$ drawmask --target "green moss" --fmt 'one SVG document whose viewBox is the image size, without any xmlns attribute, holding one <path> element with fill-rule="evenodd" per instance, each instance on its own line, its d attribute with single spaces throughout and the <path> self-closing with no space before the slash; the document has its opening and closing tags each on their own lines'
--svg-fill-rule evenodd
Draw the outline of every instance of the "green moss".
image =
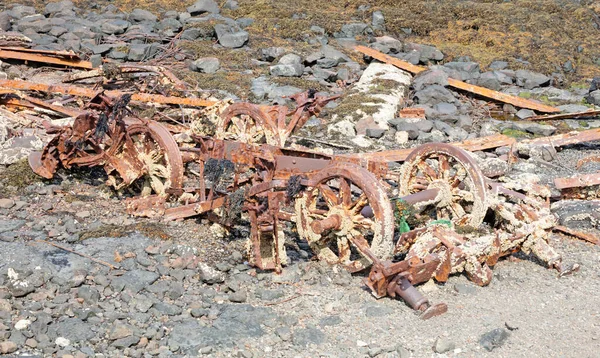
<svg viewBox="0 0 600 358">
<path fill-rule="evenodd" d="M 528 133 L 523 131 L 512 129 L 504 129 L 502 132 L 503 135 L 506 135 L 510 137 L 517 138 L 531 138 L 532 136 Z"/>
<path fill-rule="evenodd" d="M 585 81 L 577 81 L 571 83 L 569 88 L 571 89 L 569 90 L 587 89 L 591 86 Z"/>
<path fill-rule="evenodd" d="M 11 194 L 7 192 L 7 187 L 12 187 L 16 189 L 22 189 L 30 185 L 44 180 L 42 177 L 34 173 L 30 167 L 26 158 L 19 161 L 7 167 L 7 168 L 0 172 L 0 186 L 2 187 L 1 192 L 6 195 Z"/>
<path fill-rule="evenodd" d="M 377 104 L 386 102 L 384 100 L 361 92 L 355 92 L 347 95 L 342 98 L 338 106 L 329 112 L 333 115 L 336 114 L 342 118 L 355 115 L 358 110 L 360 110 L 369 115 L 376 113 L 381 108 Z"/>
<path fill-rule="evenodd" d="M 392 92 L 392 89 L 397 87 L 399 83 L 396 80 L 377 78 L 372 81 L 372 85 L 370 88 L 371 91 L 382 94 L 388 94 Z"/>
<path fill-rule="evenodd" d="M 584 120 L 580 120 L 579 122 L 578 120 L 578 124 L 582 127 L 586 128 L 589 127 L 589 123 L 588 122 Z"/>
<path fill-rule="evenodd" d="M 523 98 L 528 99 L 532 98 L 532 94 L 530 92 L 524 91 L 518 94 L 519 97 Z"/>
</svg>

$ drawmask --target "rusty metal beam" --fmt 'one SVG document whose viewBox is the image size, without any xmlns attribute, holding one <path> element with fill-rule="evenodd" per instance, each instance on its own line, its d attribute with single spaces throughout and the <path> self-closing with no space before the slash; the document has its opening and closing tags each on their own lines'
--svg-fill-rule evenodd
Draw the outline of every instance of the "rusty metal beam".
<svg viewBox="0 0 600 358">
<path fill-rule="evenodd" d="M 595 235 L 591 233 L 578 230 L 571 229 L 567 227 L 560 225 L 558 225 L 553 228 L 553 230 L 562 232 L 564 233 L 575 237 L 589 242 L 598 245 L 600 245 L 600 238 Z"/>
<path fill-rule="evenodd" d="M 499 134 L 500 135 L 496 135 L 466 140 L 461 142 L 451 143 L 451 144 L 466 150 L 472 151 L 476 151 L 512 145 L 517 141 L 514 138 Z M 400 162 L 405 160 L 410 153 L 414 151 L 414 148 L 406 148 L 408 149 L 392 150 L 379 152 L 375 152 L 359 154 L 353 154 L 339 155 L 345 157 L 358 158 L 376 162 Z"/>
<path fill-rule="evenodd" d="M 564 189 L 578 187 L 585 187 L 595 185 L 600 185 L 600 173 L 596 173 L 594 174 L 583 174 L 571 177 L 555 178 L 554 181 L 556 188 L 560 189 Z"/>
<path fill-rule="evenodd" d="M 206 201 L 167 209 L 164 216 L 165 220 L 174 220 L 181 219 L 201 214 L 208 211 L 222 207 L 226 203 L 227 197 L 225 196 L 210 201 Z"/>
<path fill-rule="evenodd" d="M 546 120 L 552 120 L 582 118 L 591 118 L 600 117 L 600 110 L 588 110 L 586 111 L 573 113 L 569 113 L 549 115 L 543 115 L 530 117 L 525 120 L 531 121 Z"/>
<path fill-rule="evenodd" d="M 511 104 L 517 107 L 532 109 L 540 112 L 549 113 L 559 113 L 560 109 L 515 96 L 506 94 L 486 88 L 466 83 L 462 81 L 449 78 L 448 83 L 451 87 L 491 99 Z M 360 45 L 355 47 L 355 50 L 381 61 L 395 66 L 406 71 L 416 74 L 427 70 L 427 67 L 417 66 L 402 60 L 390 56 L 373 49 Z"/>
<path fill-rule="evenodd" d="M 19 80 L 4 80 L 0 79 L 0 87 L 8 89 L 19 90 L 28 90 L 45 92 L 50 93 L 58 93 L 91 98 L 95 97 L 99 91 L 87 88 L 65 85 L 50 85 Z M 187 106 L 204 107 L 213 105 L 216 102 L 194 98 L 186 98 L 143 93 L 135 93 L 131 96 L 133 101 L 161 103 L 162 104 L 178 104 Z M 127 93 L 115 90 L 104 91 L 104 94 L 110 97 L 119 97 Z"/>
<path fill-rule="evenodd" d="M 16 51 L 0 49 L 0 58 L 5 59 L 10 59 L 19 60 L 27 62 L 28 61 L 57 65 L 73 67 L 78 68 L 89 69 L 93 69 L 91 62 L 78 59 L 74 58 L 60 58 L 64 55 L 60 54 L 59 53 L 59 57 L 51 56 L 46 54 L 42 54 L 28 51 Z"/>
<path fill-rule="evenodd" d="M 521 141 L 521 143 L 536 145 L 550 145 L 556 147 L 585 142 L 600 140 L 600 128 L 593 129 L 587 130 L 577 132 L 577 131 L 551 136 L 531 139 Z"/>
<path fill-rule="evenodd" d="M 13 98 L 0 98 L 0 103 L 6 105 L 12 105 L 17 106 L 28 107 L 33 108 L 37 106 L 46 109 L 48 109 L 61 114 L 72 117 L 76 117 L 82 113 L 82 111 L 75 109 L 51 104 L 35 98 L 25 95 L 21 93 L 13 93 L 21 99 Z"/>
</svg>

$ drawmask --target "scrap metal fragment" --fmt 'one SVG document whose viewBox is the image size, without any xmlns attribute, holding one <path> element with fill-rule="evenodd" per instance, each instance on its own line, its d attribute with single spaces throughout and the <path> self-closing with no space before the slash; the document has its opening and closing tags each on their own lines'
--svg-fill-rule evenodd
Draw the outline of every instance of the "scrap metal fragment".
<svg viewBox="0 0 600 358">
<path fill-rule="evenodd" d="M 35 62 L 47 64 L 73 67 L 78 68 L 89 69 L 93 69 L 91 62 L 79 59 L 76 54 L 62 51 L 42 51 L 26 49 L 8 49 L 0 48 L 0 58 Z"/>
<path fill-rule="evenodd" d="M 515 96 L 510 95 L 478 86 L 466 83 L 452 78 L 448 78 L 448 84 L 452 87 L 491 99 L 511 104 L 517 107 L 532 109 L 540 112 L 551 113 L 559 113 L 560 109 Z M 390 64 L 407 71 L 416 74 L 427 70 L 427 67 L 417 66 L 402 60 L 392 57 L 381 52 L 364 46 L 355 46 L 355 50 L 383 62 Z"/>
<path fill-rule="evenodd" d="M 549 115 L 545 115 L 533 116 L 525 119 L 529 121 L 548 120 L 570 119 L 579 118 L 595 118 L 600 117 L 600 110 L 590 110 L 592 109 L 586 111 L 573 113 L 569 113 Z"/>
<path fill-rule="evenodd" d="M 6 80 L 0 79 L 0 87 L 8 89 L 19 90 L 28 90 L 52 93 L 59 93 L 91 98 L 95 97 L 98 93 L 98 91 L 91 89 L 81 87 L 65 85 L 50 85 L 19 80 Z M 204 107 L 214 105 L 215 101 L 206 100 L 195 98 L 186 98 L 143 93 L 133 93 L 130 98 L 134 101 L 147 102 L 151 102 L 163 104 L 177 104 L 187 106 Z M 105 95 L 111 97 L 119 97 L 128 93 L 115 90 L 104 91 Z"/>
</svg>

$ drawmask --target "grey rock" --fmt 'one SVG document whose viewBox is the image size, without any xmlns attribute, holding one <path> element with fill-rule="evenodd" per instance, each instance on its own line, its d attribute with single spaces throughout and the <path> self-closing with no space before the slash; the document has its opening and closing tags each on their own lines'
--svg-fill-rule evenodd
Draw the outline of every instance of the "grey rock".
<svg viewBox="0 0 600 358">
<path fill-rule="evenodd" d="M 265 48 L 261 49 L 261 60 L 265 61 L 272 62 L 276 59 L 284 55 L 286 51 L 285 48 L 281 47 L 268 47 L 270 48 Z"/>
<path fill-rule="evenodd" d="M 321 58 L 316 61 L 317 66 L 318 66 L 321 68 L 327 69 L 328 68 L 332 68 L 338 65 L 338 63 L 336 59 L 330 58 Z"/>
<path fill-rule="evenodd" d="M 342 323 L 343 322 L 339 315 L 332 315 L 323 318 L 319 320 L 319 326 L 323 327 L 330 326 L 335 326 Z"/>
<path fill-rule="evenodd" d="M 504 160 L 497 158 L 487 158 L 479 161 L 479 166 L 482 172 L 486 177 L 493 178 L 501 176 L 507 174 L 510 168 L 508 163 Z"/>
<path fill-rule="evenodd" d="M 18 30 L 21 32 L 27 32 L 27 30 L 31 30 L 37 33 L 47 33 L 52 29 L 52 25 L 49 20 L 44 18 L 36 21 L 27 21 L 21 20 L 18 24 Z"/>
<path fill-rule="evenodd" d="M 206 58 L 200 58 L 190 64 L 190 69 L 196 71 L 203 73 L 215 73 L 220 67 L 220 62 L 218 58 L 212 57 Z"/>
<path fill-rule="evenodd" d="M 77 293 L 78 297 L 84 299 L 84 301 L 88 304 L 93 305 L 97 303 L 100 297 L 100 295 L 97 289 L 87 286 L 83 286 L 78 288 Z"/>
<path fill-rule="evenodd" d="M 589 110 L 590 108 L 584 105 L 572 104 L 569 104 L 565 105 L 561 105 L 556 107 L 561 110 L 561 113 L 572 113 L 583 112 Z"/>
<path fill-rule="evenodd" d="M 165 302 L 157 302 L 153 304 L 153 308 L 160 312 L 162 314 L 163 314 L 170 316 L 174 316 L 179 315 L 182 313 L 182 308 L 176 305 L 167 303 Z"/>
<path fill-rule="evenodd" d="M 248 40 L 249 36 L 247 32 L 232 26 L 224 24 L 216 24 L 214 28 L 218 40 L 221 45 L 228 48 L 238 48 L 243 46 Z"/>
<path fill-rule="evenodd" d="M 459 293 L 462 294 L 472 294 L 476 292 L 476 287 L 471 284 L 466 284 L 458 283 L 454 285 L 454 290 Z"/>
<path fill-rule="evenodd" d="M 589 103 L 595 105 L 600 105 L 600 90 L 596 90 L 592 92 L 590 92 L 586 97 L 585 95 L 585 100 Z"/>
<path fill-rule="evenodd" d="M 367 128 L 366 131 L 366 136 L 372 138 L 376 138 L 376 139 L 380 138 L 384 136 L 387 130 L 378 128 Z"/>
<path fill-rule="evenodd" d="M 329 82 L 334 82 L 337 78 L 337 73 L 333 71 L 321 68 L 322 67 L 315 66 L 312 68 L 313 76 L 320 80 L 323 80 Z"/>
<path fill-rule="evenodd" d="M 52 2 L 48 3 L 45 7 L 45 12 L 44 10 L 45 15 L 50 15 L 62 12 L 71 11 L 73 10 L 74 6 L 74 5 L 71 1 L 65 0 L 67 1 Z"/>
<path fill-rule="evenodd" d="M 304 70 L 304 65 L 297 63 L 295 64 L 279 64 L 272 66 L 271 65 L 269 69 L 271 75 L 275 76 L 288 77 L 299 77 L 303 74 Z"/>
<path fill-rule="evenodd" d="M 12 26 L 11 23 L 11 19 L 9 14 L 7 11 L 4 11 L 0 12 L 0 31 L 8 31 L 10 30 Z"/>
<path fill-rule="evenodd" d="M 53 26 L 48 33 L 50 35 L 55 37 L 59 37 L 64 34 L 68 32 L 68 31 L 65 27 L 59 26 Z"/>
<path fill-rule="evenodd" d="M 501 84 L 496 75 L 494 72 L 485 72 L 481 74 L 477 80 L 477 85 L 497 91 L 501 90 Z"/>
<path fill-rule="evenodd" d="M 409 139 L 413 140 L 417 138 L 419 134 L 419 128 L 413 123 L 409 123 L 404 120 L 399 118 L 396 118 L 388 122 L 391 125 L 398 131 L 404 131 L 408 133 Z"/>
<path fill-rule="evenodd" d="M 283 341 L 287 341 L 291 340 L 292 336 L 291 330 L 287 327 L 278 327 L 275 331 L 276 335 L 282 339 Z"/>
<path fill-rule="evenodd" d="M 283 290 L 279 289 L 272 290 L 260 288 L 259 287 L 256 291 L 256 296 L 261 299 L 265 301 L 273 301 L 281 298 L 284 297 L 285 293 Z"/>
<path fill-rule="evenodd" d="M 536 114 L 533 110 L 524 108 L 516 112 L 516 117 L 520 119 L 524 119 L 535 116 Z"/>
<path fill-rule="evenodd" d="M 324 45 L 323 47 L 322 45 L 320 52 L 322 53 L 324 58 L 327 58 L 335 60 L 335 62 L 339 64 L 343 62 L 351 62 L 351 59 L 343 53 L 335 48 L 329 45 Z"/>
<path fill-rule="evenodd" d="M 133 293 L 137 293 L 146 287 L 153 283 L 159 278 L 159 274 L 155 272 L 151 272 L 143 270 L 135 270 L 126 272 L 124 275 L 113 279 L 110 285 L 114 290 L 118 292 L 122 290 L 125 290 Z"/>
<path fill-rule="evenodd" d="M 95 54 L 91 56 L 90 57 L 90 61 L 92 65 L 92 68 L 99 68 L 102 64 L 102 58 L 101 54 Z M 72 233 L 77 231 L 75 229 L 72 231 L 67 230 Z"/>
<path fill-rule="evenodd" d="M 199 0 L 192 5 L 187 8 L 187 12 L 193 16 L 205 13 L 209 13 L 218 14 L 220 11 L 218 4 L 213 0 Z"/>
<path fill-rule="evenodd" d="M 134 336 L 131 336 L 119 339 L 118 339 L 112 342 L 111 345 L 112 346 L 116 348 L 121 349 L 127 348 L 137 344 L 140 340 L 140 337 Z"/>
<path fill-rule="evenodd" d="M 3 198 L 1 199 L 0 200 L 0 208 L 4 209 L 8 209 L 12 208 L 15 204 L 15 202 L 11 199 Z"/>
<path fill-rule="evenodd" d="M 420 104 L 425 104 L 434 105 L 437 103 L 444 102 L 455 103 L 456 99 L 453 94 L 449 90 L 442 86 L 438 85 L 430 85 L 415 93 L 413 98 Z"/>
<path fill-rule="evenodd" d="M 189 40 L 187 41 L 195 40 L 199 38 L 200 38 L 203 33 L 202 29 L 196 28 L 189 28 L 184 30 L 180 36 L 181 40 Z M 214 34 L 214 30 L 210 31 Z"/>
<path fill-rule="evenodd" d="M 231 302 L 242 303 L 246 301 L 247 299 L 247 293 L 244 291 L 237 291 L 235 292 L 230 294 L 228 298 Z"/>
<path fill-rule="evenodd" d="M 304 328 L 296 329 L 293 333 L 292 341 L 294 345 L 302 347 L 306 347 L 312 344 L 319 345 L 325 341 L 325 334 L 320 330 L 314 327 L 308 327 Z"/>
<path fill-rule="evenodd" d="M 227 346 L 233 346 L 243 339 L 250 338 L 255 339 L 264 335 L 265 333 L 260 324 L 277 318 L 273 310 L 265 307 L 255 307 L 245 304 L 237 304 L 235 305 L 225 305 L 220 316 L 213 321 L 213 325 L 209 327 L 200 325 L 197 320 L 185 320 L 175 326 L 169 337 L 169 345 L 174 344 L 178 346 L 182 352 L 195 355 L 201 347 L 222 345 Z"/>
<path fill-rule="evenodd" d="M 433 107 L 433 108 L 438 115 L 443 116 L 452 116 L 456 115 L 458 111 L 457 107 L 453 104 L 452 103 L 440 102 L 441 103 L 436 103 Z"/>
<path fill-rule="evenodd" d="M 344 37 L 353 38 L 356 36 L 364 34 L 368 32 L 369 28 L 367 24 L 361 23 L 353 23 L 349 24 L 346 24 L 342 26 L 341 31 L 338 35 L 337 37 Z"/>
<path fill-rule="evenodd" d="M 166 18 L 162 20 L 156 25 L 156 29 L 159 31 L 165 32 L 166 33 L 170 31 L 172 33 L 179 32 L 183 25 L 177 19 L 171 18 Z"/>
<path fill-rule="evenodd" d="M 501 347 L 507 340 L 510 334 L 506 329 L 502 328 L 498 328 L 488 332 L 481 336 L 479 341 L 480 345 L 488 351 L 491 351 L 496 348 Z"/>
<path fill-rule="evenodd" d="M 522 121 L 520 122 L 512 122 L 512 128 L 518 130 L 525 131 L 534 134 L 542 135 L 543 136 L 547 136 L 551 135 L 556 131 L 556 127 L 550 125 L 546 125 L 527 121 Z"/>
<path fill-rule="evenodd" d="M 489 69 L 492 70 L 502 70 L 507 68 L 508 67 L 508 63 L 509 62 L 496 60 L 491 63 L 490 62 Z"/>
<path fill-rule="evenodd" d="M 538 87 L 546 86 L 550 84 L 551 78 L 542 74 L 526 70 L 517 70 L 516 73 L 516 84 L 527 89 L 532 89 Z"/>
<path fill-rule="evenodd" d="M 63 320 L 56 323 L 56 333 L 60 336 L 68 339 L 72 342 L 81 342 L 86 341 L 90 339 L 95 336 L 94 332 L 91 328 L 91 324 L 85 322 L 78 318 L 67 318 Z"/>
<path fill-rule="evenodd" d="M 435 343 L 433 348 L 434 352 L 439 353 L 444 353 L 455 349 L 455 343 L 446 338 L 442 337 L 438 337 Z"/>
<path fill-rule="evenodd" d="M 431 61 L 441 61 L 444 57 L 443 53 L 436 48 L 432 46 L 420 44 L 412 43 L 405 43 L 404 47 L 404 51 L 407 52 L 416 51 L 419 55 L 419 61 L 422 63 L 427 63 Z"/>
<path fill-rule="evenodd" d="M 563 225 L 573 229 L 579 230 L 600 229 L 600 202 L 596 201 L 566 200 L 562 200 L 552 204 L 551 209 L 554 214 L 558 216 L 560 225 Z"/>
<path fill-rule="evenodd" d="M 385 30 L 385 19 L 383 13 L 378 10 L 373 12 L 372 17 L 372 25 L 374 29 L 379 30 Z"/>
<path fill-rule="evenodd" d="M 499 71 L 494 71 L 492 72 L 498 82 L 502 85 L 511 85 L 513 84 L 515 79 L 515 75 L 514 71 L 506 70 L 501 70 Z"/>
<path fill-rule="evenodd" d="M 152 13 L 149 11 L 143 9 L 135 8 L 129 15 L 129 20 L 133 21 L 134 22 L 153 22 L 157 21 L 157 16 L 156 16 Z"/>
<path fill-rule="evenodd" d="M 370 44 L 373 48 L 387 54 L 396 54 L 403 51 L 403 46 L 402 42 L 392 37 L 388 36 L 382 36 L 376 38 L 374 43 Z"/>
<path fill-rule="evenodd" d="M 223 6 L 224 9 L 235 10 L 237 10 L 239 7 L 238 1 L 232 0 L 227 0 Z"/>
<path fill-rule="evenodd" d="M 123 34 L 131 24 L 127 21 L 119 19 L 115 19 L 113 20 L 107 21 L 103 23 L 102 22 L 101 28 L 102 32 L 111 35 L 115 34 L 113 35 Z"/>
<path fill-rule="evenodd" d="M 427 86 L 432 85 L 448 86 L 448 74 L 440 69 L 429 69 L 431 70 L 424 71 L 415 76 L 413 80 L 413 87 L 416 91 L 420 91 Z"/>
<path fill-rule="evenodd" d="M 29 6 L 17 5 L 12 8 L 9 12 L 9 13 L 11 17 L 16 19 L 20 19 L 26 16 L 30 16 L 36 14 L 36 9 L 33 7 Z"/>
<path fill-rule="evenodd" d="M 128 60 L 137 62 L 154 57 L 158 50 L 158 47 L 151 44 L 131 44 L 129 49 L 128 56 Z"/>
<path fill-rule="evenodd" d="M 451 69 L 459 72 L 460 74 L 460 80 L 465 81 L 476 79 L 480 77 L 480 68 L 478 63 L 474 62 L 449 62 L 444 64 L 444 66 Z"/>
<path fill-rule="evenodd" d="M 116 320 L 113 324 L 108 333 L 108 340 L 116 340 L 131 336 L 134 334 L 134 327 L 120 320 Z"/>
</svg>

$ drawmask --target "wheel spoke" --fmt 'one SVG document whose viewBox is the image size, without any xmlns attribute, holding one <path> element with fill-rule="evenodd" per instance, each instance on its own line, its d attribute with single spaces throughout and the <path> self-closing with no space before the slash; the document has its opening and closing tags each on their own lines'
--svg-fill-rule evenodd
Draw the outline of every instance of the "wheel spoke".
<svg viewBox="0 0 600 358">
<path fill-rule="evenodd" d="M 434 180 L 438 178 L 438 174 L 436 172 L 427 162 L 423 161 L 422 161 L 417 164 L 418 168 L 427 176 L 430 181 Z"/>
<path fill-rule="evenodd" d="M 453 211 L 457 218 L 460 218 L 466 215 L 466 213 L 464 209 L 459 203 L 453 202 L 450 206 L 451 210 Z"/>
<path fill-rule="evenodd" d="M 357 214 L 361 212 L 368 202 L 368 199 L 364 191 L 352 205 L 351 207 L 352 211 L 353 214 Z"/>
<path fill-rule="evenodd" d="M 450 167 L 447 156 L 440 154 L 439 159 L 439 167 L 441 175 L 441 179 L 442 178 L 446 179 L 449 173 Z"/>
<path fill-rule="evenodd" d="M 347 179 L 343 178 L 341 178 L 340 183 L 340 194 L 342 201 L 343 206 L 346 208 L 350 208 L 352 201 L 352 196 L 350 184 Z"/>
<path fill-rule="evenodd" d="M 336 193 L 327 185 L 325 184 L 320 184 L 319 183 L 318 188 L 322 194 L 327 203 L 327 205 L 331 208 L 337 205 L 339 205 L 339 200 L 340 200 Z"/>
</svg>

